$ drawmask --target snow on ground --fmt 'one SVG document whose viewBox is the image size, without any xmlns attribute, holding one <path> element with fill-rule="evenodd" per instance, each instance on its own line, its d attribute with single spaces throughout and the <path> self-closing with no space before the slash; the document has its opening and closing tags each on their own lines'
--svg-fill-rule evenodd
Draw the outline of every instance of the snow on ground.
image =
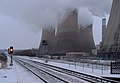
<svg viewBox="0 0 120 83">
<path fill-rule="evenodd" d="M 91 75 L 97 76 L 101 77 L 99 76 L 108 77 L 119 77 L 120 79 L 120 75 L 118 75 L 110 74 L 110 67 L 105 68 L 105 66 L 101 66 L 99 67 L 102 67 L 102 69 L 98 69 L 94 68 L 90 67 L 92 68 L 87 67 L 84 66 L 86 65 L 88 65 L 86 63 L 82 63 L 80 64 L 76 63 L 76 65 L 69 62 L 64 63 L 60 63 L 60 61 L 58 62 L 53 61 L 49 61 L 45 64 L 48 64 L 60 67 L 68 69 L 75 71 L 82 72 L 80 73 L 85 73 Z M 38 58 L 25 57 L 21 57 L 21 58 L 32 59 L 32 60 L 45 63 L 45 59 L 43 60 L 41 60 Z M 96 65 L 90 65 L 95 67 Z M 85 65 L 83 66 L 80 65 Z M 100 65 L 98 65 L 96 66 L 98 66 Z"/>
<path fill-rule="evenodd" d="M 8 59 L 8 64 L 7 68 L 1 69 L 0 70 L 0 83 L 43 83 L 40 79 L 35 76 L 30 72 L 26 69 L 16 62 L 13 62 L 13 66 L 9 66 L 10 62 L 10 59 Z"/>
</svg>

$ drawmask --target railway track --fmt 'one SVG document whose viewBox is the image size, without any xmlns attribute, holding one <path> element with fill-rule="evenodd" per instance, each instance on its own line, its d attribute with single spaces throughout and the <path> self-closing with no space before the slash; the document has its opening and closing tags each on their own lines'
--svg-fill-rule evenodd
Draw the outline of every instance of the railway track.
<svg viewBox="0 0 120 83">
<path fill-rule="evenodd" d="M 52 75 L 52 74 L 47 72 L 43 70 L 42 70 L 36 66 L 35 66 L 24 61 L 24 62 L 20 60 L 16 59 L 14 60 L 16 61 L 26 68 L 36 76 L 42 80 L 43 82 L 48 83 L 70 83 L 60 78 L 55 76 L 56 75 Z"/>
<path fill-rule="evenodd" d="M 46 83 L 88 83 L 84 81 L 84 82 L 77 78 L 70 77 L 62 74 L 51 69 L 49 69 L 39 65 L 35 65 L 37 64 L 33 62 L 26 60 L 28 61 L 21 59 L 23 60 L 19 59 L 14 58 L 15 60 L 24 66 L 28 68 L 27 69 L 31 71 L 32 73 L 33 71 L 33 74 L 40 78 L 42 80 Z"/>
<path fill-rule="evenodd" d="M 38 66 L 36 67 L 41 66 L 41 68 L 45 70 L 46 68 L 49 69 L 62 73 L 75 77 L 86 81 L 92 83 L 120 83 L 120 82 L 108 79 L 107 79 L 100 77 L 93 76 L 78 72 L 70 70 L 63 68 L 58 67 L 51 65 L 39 62 L 31 60 L 25 59 L 24 58 L 24 62 L 25 60 L 32 64 L 33 62 L 34 64 L 32 65 L 36 65 Z M 21 60 L 19 57 L 19 60 L 23 61 L 23 57 Z M 48 71 L 47 69 L 46 71 Z M 78 81 L 77 83 L 79 83 Z M 66 83 L 67 83 L 67 82 L 66 81 Z M 73 81 L 73 83 L 74 83 L 74 82 Z"/>
</svg>

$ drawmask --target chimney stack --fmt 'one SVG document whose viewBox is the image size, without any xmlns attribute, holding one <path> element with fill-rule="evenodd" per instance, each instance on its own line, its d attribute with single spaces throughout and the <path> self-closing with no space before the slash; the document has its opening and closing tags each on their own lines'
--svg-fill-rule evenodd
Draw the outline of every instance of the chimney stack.
<svg viewBox="0 0 120 83">
<path fill-rule="evenodd" d="M 106 25 L 106 19 L 104 19 L 106 18 L 102 19 L 102 43 L 105 39 L 105 35 Z"/>
</svg>

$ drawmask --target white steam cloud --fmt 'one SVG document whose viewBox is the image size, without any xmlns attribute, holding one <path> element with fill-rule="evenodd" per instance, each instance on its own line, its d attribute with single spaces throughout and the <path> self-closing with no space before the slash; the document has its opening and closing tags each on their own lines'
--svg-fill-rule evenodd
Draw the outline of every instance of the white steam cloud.
<svg viewBox="0 0 120 83">
<path fill-rule="evenodd" d="M 92 13 L 90 12 L 89 12 L 88 8 L 79 8 L 79 13 L 78 11 L 79 14 L 78 19 L 79 25 L 86 26 L 84 25 L 88 25 L 93 23 Z"/>
<path fill-rule="evenodd" d="M 105 16 L 103 15 L 109 14 L 112 2 L 112 0 L 0 0 L 0 13 L 5 15 L 10 16 L 14 19 L 29 25 L 32 27 L 35 27 L 39 29 L 39 28 L 43 28 L 49 25 L 54 26 L 54 27 L 57 26 L 58 20 L 59 18 L 65 14 L 66 9 L 71 8 L 77 8 L 79 11 L 79 23 L 84 25 L 87 24 L 92 23 L 92 15 L 101 16 Z"/>
</svg>

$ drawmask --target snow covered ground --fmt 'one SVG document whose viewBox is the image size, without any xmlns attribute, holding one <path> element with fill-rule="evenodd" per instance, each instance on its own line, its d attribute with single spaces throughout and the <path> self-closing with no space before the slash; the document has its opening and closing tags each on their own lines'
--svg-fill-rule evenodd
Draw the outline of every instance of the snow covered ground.
<svg viewBox="0 0 120 83">
<path fill-rule="evenodd" d="M 76 63 L 74 64 L 69 62 L 65 63 L 61 63 L 60 61 L 57 62 L 53 61 L 49 61 L 45 64 L 51 64 L 52 65 L 61 67 L 75 71 L 81 72 L 84 73 L 91 75 L 97 76 L 101 77 L 99 76 L 108 77 L 119 77 L 120 79 L 120 75 L 118 74 L 119 75 L 114 74 L 110 74 L 110 66 L 106 67 L 106 66 L 95 65 L 91 65 L 92 66 L 94 67 L 88 67 L 86 66 L 85 68 L 85 64 L 86 65 L 88 64 L 83 63 L 79 64 L 81 63 Z M 30 59 L 36 61 L 45 63 L 45 60 L 40 60 L 39 58 L 25 57 L 21 57 L 23 58 Z M 96 66 L 101 68 L 98 69 L 94 68 L 97 67 Z M 84 66 L 82 66 L 83 64 Z M 90 66 L 90 63 L 89 65 Z"/>
<path fill-rule="evenodd" d="M 9 66 L 10 62 L 10 58 L 8 58 L 8 60 L 7 64 L 8 64 L 7 68 L 1 69 L 0 70 L 0 83 L 42 83 L 44 82 L 40 80 L 40 79 L 33 75 L 33 74 L 23 67 L 18 63 L 14 61 L 13 62 L 13 66 Z M 25 57 L 20 57 L 22 58 L 33 59 L 31 60 L 42 62 L 48 64 L 49 64 L 61 67 L 68 69 L 69 69 L 80 72 L 86 73 L 91 75 L 100 76 L 105 76 L 114 77 L 112 76 L 116 77 L 120 77 L 120 75 L 111 75 L 110 72 L 110 68 L 102 69 L 98 69 L 92 68 L 81 66 L 83 63 L 80 64 L 76 63 L 76 65 L 72 63 L 66 62 L 68 63 L 62 63 L 58 61 L 58 62 L 53 61 L 49 61 L 46 63 L 45 60 L 40 60 L 39 58 Z M 85 63 L 84 65 L 86 65 Z M 94 64 L 93 66 L 95 66 Z"/>
<path fill-rule="evenodd" d="M 1 69 L 0 70 L 0 83 L 43 83 L 40 79 L 35 76 L 30 72 L 23 67 L 21 67 L 21 65 L 16 62 L 13 63 L 13 66 L 9 66 L 10 62 L 10 59 L 8 59 L 8 64 L 7 68 Z"/>
</svg>

